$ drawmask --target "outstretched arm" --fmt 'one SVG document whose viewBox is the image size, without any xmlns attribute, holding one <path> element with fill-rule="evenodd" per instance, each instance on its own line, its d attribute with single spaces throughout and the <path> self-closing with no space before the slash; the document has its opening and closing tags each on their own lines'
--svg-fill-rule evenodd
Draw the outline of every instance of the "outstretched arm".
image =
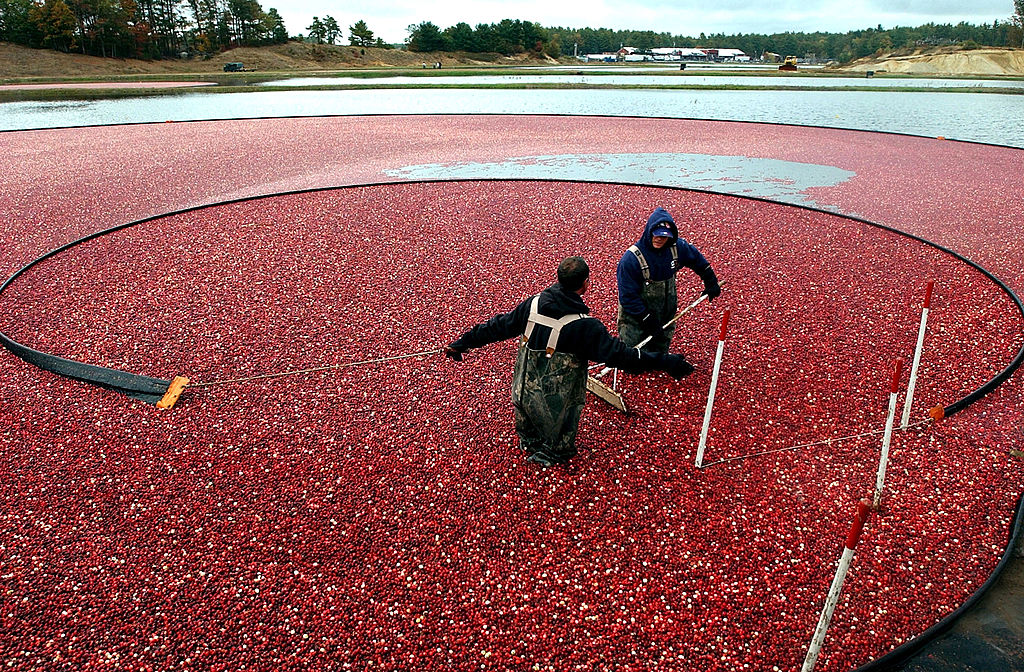
<svg viewBox="0 0 1024 672">
<path fill-rule="evenodd" d="M 598 319 L 588 319 L 584 327 L 588 331 L 579 339 L 584 345 L 585 353 L 578 353 L 588 361 L 603 362 L 609 367 L 621 369 L 629 373 L 638 373 L 650 371 L 664 371 L 677 380 L 693 372 L 693 368 L 682 355 L 651 353 L 627 346 L 620 340 L 611 336 L 604 325 Z"/>
<path fill-rule="evenodd" d="M 478 348 L 496 342 L 515 337 L 523 333 L 529 314 L 529 299 L 520 304 L 513 310 L 507 313 L 500 314 L 483 323 L 474 326 L 445 348 L 445 355 L 454 360 L 461 361 L 462 354 L 473 348 Z"/>
</svg>

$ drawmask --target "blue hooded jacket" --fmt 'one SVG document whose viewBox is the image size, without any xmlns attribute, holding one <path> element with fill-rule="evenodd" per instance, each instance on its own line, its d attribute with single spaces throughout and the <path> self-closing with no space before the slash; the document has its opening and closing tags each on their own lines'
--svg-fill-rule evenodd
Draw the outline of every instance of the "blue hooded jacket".
<svg viewBox="0 0 1024 672">
<path fill-rule="evenodd" d="M 649 267 L 650 278 L 652 282 L 665 280 L 673 276 L 683 267 L 689 268 L 701 277 L 710 265 L 703 255 L 695 247 L 679 237 L 676 224 L 671 216 L 664 208 L 657 207 L 648 219 L 643 234 L 636 244 L 646 260 Z M 627 314 L 640 317 L 649 311 L 640 297 L 645 284 L 639 261 L 631 251 L 627 250 L 619 261 L 617 268 L 617 278 L 619 302 Z M 668 243 L 659 251 L 652 246 L 652 231 L 660 226 L 669 228 L 672 232 L 673 242 Z M 671 254 L 671 247 L 673 243 L 678 251 L 678 258 L 674 266 Z"/>
</svg>

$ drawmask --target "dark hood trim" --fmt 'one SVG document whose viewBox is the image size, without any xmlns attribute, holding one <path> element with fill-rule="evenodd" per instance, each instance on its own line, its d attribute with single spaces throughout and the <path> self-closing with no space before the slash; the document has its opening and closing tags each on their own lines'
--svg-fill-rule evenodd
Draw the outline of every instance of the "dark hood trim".
<svg viewBox="0 0 1024 672">
<path fill-rule="evenodd" d="M 652 213 L 649 217 L 646 224 L 641 238 L 637 243 L 643 252 L 655 252 L 652 243 L 652 231 L 660 226 L 667 226 L 673 232 L 673 243 L 678 242 L 679 238 L 678 228 L 674 220 L 668 211 L 659 206 Z"/>
</svg>

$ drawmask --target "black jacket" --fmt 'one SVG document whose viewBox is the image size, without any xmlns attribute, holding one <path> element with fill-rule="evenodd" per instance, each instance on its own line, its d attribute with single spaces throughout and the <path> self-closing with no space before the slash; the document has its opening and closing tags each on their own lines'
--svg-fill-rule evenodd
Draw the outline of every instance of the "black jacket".
<svg viewBox="0 0 1024 672">
<path fill-rule="evenodd" d="M 632 373 L 663 369 L 662 355 L 643 352 L 625 345 L 618 339 L 611 336 L 602 322 L 595 318 L 587 317 L 570 323 L 562 329 L 556 347 L 556 351 L 578 355 L 585 365 L 588 361 L 600 362 Z M 476 348 L 523 335 L 526 329 L 533 297 L 529 297 L 510 312 L 495 316 L 486 322 L 474 326 L 453 343 L 452 347 L 461 350 Z M 557 283 L 540 293 L 538 310 L 541 314 L 557 319 L 569 314 L 589 314 L 589 309 L 577 293 L 566 290 Z M 542 350 L 546 347 L 550 328 L 537 324 L 528 344 L 531 349 Z"/>
</svg>

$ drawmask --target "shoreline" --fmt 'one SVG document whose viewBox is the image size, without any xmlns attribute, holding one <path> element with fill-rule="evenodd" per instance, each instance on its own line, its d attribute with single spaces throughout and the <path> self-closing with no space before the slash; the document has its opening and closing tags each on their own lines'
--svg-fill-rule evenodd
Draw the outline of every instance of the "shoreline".
<svg viewBox="0 0 1024 672">
<path fill-rule="evenodd" d="M 96 100 L 193 94 L 198 92 L 214 94 L 310 91 L 395 90 L 447 89 L 456 90 L 595 90 L 662 91 L 809 91 L 966 93 L 1024 95 L 1024 88 L 992 86 L 873 86 L 869 84 L 854 86 L 829 86 L 824 80 L 821 85 L 789 86 L 766 84 L 727 84 L 717 85 L 695 84 L 615 84 L 554 82 L 550 83 L 494 83 L 490 84 L 468 83 L 408 83 L 324 84 L 309 86 L 266 86 L 254 83 L 236 84 L 222 84 L 216 81 L 195 81 L 193 77 L 181 82 L 168 78 L 146 82 L 134 81 L 118 81 L 107 78 L 101 81 L 58 81 L 0 85 L 0 104 L 14 102 L 56 102 L 68 100 Z M 956 77 L 960 80 L 993 81 L 1019 81 L 1023 78 Z M 264 75 L 264 81 L 279 79 L 277 75 L 268 78 Z M 284 78 L 295 73 L 281 73 Z M 917 77 L 921 79 L 936 79 L 932 77 Z"/>
</svg>

